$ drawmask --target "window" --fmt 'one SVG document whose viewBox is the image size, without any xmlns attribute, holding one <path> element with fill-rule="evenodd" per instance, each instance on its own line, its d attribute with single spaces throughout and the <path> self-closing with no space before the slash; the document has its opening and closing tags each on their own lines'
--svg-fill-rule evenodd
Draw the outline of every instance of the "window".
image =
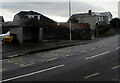
<svg viewBox="0 0 120 83">
<path fill-rule="evenodd" d="M 98 16 L 98 22 L 100 18 Z"/>
<path fill-rule="evenodd" d="M 33 18 L 40 20 L 40 15 L 29 15 L 24 17 Z"/>
<path fill-rule="evenodd" d="M 38 16 L 34 16 L 35 19 L 38 19 Z"/>
<path fill-rule="evenodd" d="M 34 16 L 32 15 L 28 15 L 28 18 L 34 18 Z"/>
<path fill-rule="evenodd" d="M 81 18 L 78 18 L 79 21 Z"/>
<path fill-rule="evenodd" d="M 101 17 L 101 21 L 103 21 L 103 17 Z"/>
<path fill-rule="evenodd" d="M 103 21 L 103 17 L 101 15 L 99 18 L 98 16 L 98 21 Z"/>
<path fill-rule="evenodd" d="M 38 17 L 38 20 L 40 20 L 40 14 Z"/>
</svg>

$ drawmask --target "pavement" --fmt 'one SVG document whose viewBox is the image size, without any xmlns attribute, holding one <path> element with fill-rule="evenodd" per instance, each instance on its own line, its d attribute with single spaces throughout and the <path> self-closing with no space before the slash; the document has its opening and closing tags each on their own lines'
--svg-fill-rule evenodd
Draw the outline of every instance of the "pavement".
<svg viewBox="0 0 120 83">
<path fill-rule="evenodd" d="M 1 43 L 2 45 L 2 57 L 3 59 L 16 57 L 25 55 L 30 53 L 41 52 L 51 50 L 60 48 L 74 45 L 83 44 L 87 43 L 89 41 L 81 40 L 83 41 L 77 40 L 79 41 L 75 40 L 77 41 L 73 41 L 70 43 L 69 41 L 65 40 L 57 42 L 53 41 L 47 41 L 49 42 L 45 41 L 47 42 L 37 43 L 32 43 L 28 42 L 30 43 L 25 43 L 21 45 L 6 43 Z"/>
<path fill-rule="evenodd" d="M 100 40 L 101 39 L 103 38 L 96 38 L 92 40 L 73 40 L 70 42 L 69 40 L 65 40 L 53 41 L 45 41 L 41 43 L 31 43 L 29 42 L 28 44 L 28 42 L 21 45 L 13 44 L 9 43 L 0 43 L 0 47 L 1 45 L 2 44 L 2 52 L 1 50 L 2 54 L 2 59 L 6 59 L 20 56 L 24 56 L 25 55 L 34 53 L 39 52 L 47 51 L 55 49 L 59 49 L 60 48 L 72 46 L 84 44 Z"/>
</svg>

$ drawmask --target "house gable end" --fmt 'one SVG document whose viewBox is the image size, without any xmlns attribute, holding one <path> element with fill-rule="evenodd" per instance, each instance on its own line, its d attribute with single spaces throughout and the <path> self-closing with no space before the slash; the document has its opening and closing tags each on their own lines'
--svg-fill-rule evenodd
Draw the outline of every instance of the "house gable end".
<svg viewBox="0 0 120 83">
<path fill-rule="evenodd" d="M 4 22 L 4 20 L 3 16 L 0 16 L 0 22 Z"/>
</svg>

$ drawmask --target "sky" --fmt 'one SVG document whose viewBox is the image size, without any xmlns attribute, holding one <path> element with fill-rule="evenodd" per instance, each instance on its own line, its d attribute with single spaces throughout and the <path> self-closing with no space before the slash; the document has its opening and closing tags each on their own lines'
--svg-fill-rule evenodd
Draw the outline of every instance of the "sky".
<svg viewBox="0 0 120 83">
<path fill-rule="evenodd" d="M 12 21 L 14 17 L 14 15 L 21 11 L 29 11 L 31 10 L 37 12 L 46 16 L 58 22 L 66 22 L 69 18 L 69 14 L 68 10 L 69 8 L 68 4 L 69 0 L 0 0 L 0 16 L 3 16 L 5 21 Z M 118 3 L 120 0 L 70 0 L 71 2 L 71 14 L 86 13 L 91 9 L 94 12 L 111 12 L 113 16 L 113 18 L 118 17 Z"/>
</svg>

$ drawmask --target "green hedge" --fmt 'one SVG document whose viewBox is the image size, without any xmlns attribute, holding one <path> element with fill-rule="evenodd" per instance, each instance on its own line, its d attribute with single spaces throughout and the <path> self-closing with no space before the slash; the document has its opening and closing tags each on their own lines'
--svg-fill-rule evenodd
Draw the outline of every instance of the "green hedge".
<svg viewBox="0 0 120 83">
<path fill-rule="evenodd" d="M 98 25 L 98 34 L 99 36 L 105 33 L 111 29 L 112 28 L 110 24 L 100 24 L 102 25 Z"/>
</svg>

